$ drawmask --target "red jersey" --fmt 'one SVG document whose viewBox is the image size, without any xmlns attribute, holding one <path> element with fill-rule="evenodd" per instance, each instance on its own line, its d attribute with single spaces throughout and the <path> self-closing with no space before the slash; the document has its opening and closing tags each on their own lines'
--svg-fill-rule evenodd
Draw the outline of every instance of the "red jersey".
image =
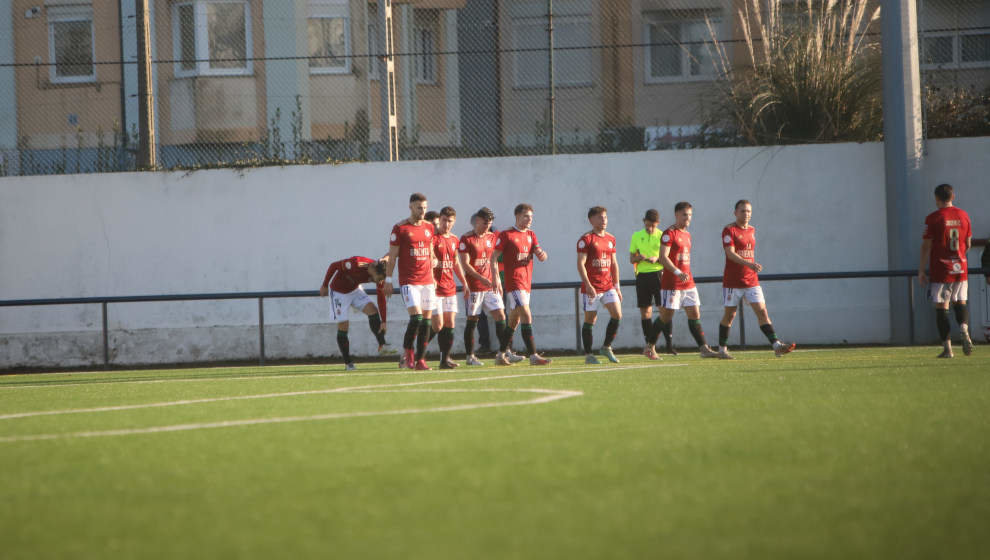
<svg viewBox="0 0 990 560">
<path fill-rule="evenodd" d="M 940 283 L 962 282 L 968 279 L 968 268 L 966 256 L 966 243 L 971 237 L 971 225 L 968 213 L 954 206 L 939 209 L 926 217 L 923 238 L 932 240 L 929 264 L 930 281 Z"/>
<path fill-rule="evenodd" d="M 492 281 L 490 258 L 494 249 L 495 235 L 489 231 L 479 236 L 472 231 L 460 237 L 459 253 L 465 254 L 470 265 L 482 276 Z M 489 291 L 492 287 L 485 286 L 481 281 L 466 273 L 465 275 L 469 290 L 474 292 Z"/>
<path fill-rule="evenodd" d="M 723 247 L 732 247 L 738 256 L 749 262 L 755 262 L 755 228 L 751 226 L 745 229 L 741 228 L 735 223 L 731 223 L 722 230 L 722 241 Z M 723 286 L 727 288 L 746 288 L 758 286 L 759 281 L 757 272 L 747 267 L 734 262 L 726 258 L 723 276 Z"/>
<path fill-rule="evenodd" d="M 534 232 L 530 230 L 521 231 L 513 227 L 499 233 L 495 243 L 495 250 L 501 250 L 505 273 L 505 291 L 530 290 L 532 281 L 532 254 L 540 248 L 539 243 Z"/>
<path fill-rule="evenodd" d="M 612 272 L 613 259 L 616 252 L 615 237 L 608 233 L 597 235 L 593 232 L 588 232 L 579 239 L 577 245 L 577 253 L 583 253 L 587 255 L 584 266 L 591 285 L 597 293 L 601 293 L 609 290 L 614 287 Z M 581 293 L 587 292 L 582 281 Z"/>
<path fill-rule="evenodd" d="M 343 293 L 349 293 L 359 288 L 359 284 L 372 282 L 367 267 L 357 266 L 364 263 L 375 264 L 376 260 L 360 256 L 355 256 L 350 258 L 333 262 L 328 268 L 321 287 L 328 287 L 332 291 Z M 387 319 L 387 300 L 384 296 L 381 284 L 376 284 L 378 307 L 383 322 Z"/>
<path fill-rule="evenodd" d="M 691 234 L 686 231 L 671 227 L 664 231 L 661 241 L 662 246 L 670 247 L 668 256 L 671 262 L 682 272 L 688 275 L 688 279 L 684 281 L 679 280 L 675 274 L 666 267 L 662 270 L 661 283 L 661 289 L 668 290 L 684 290 L 694 288 L 695 284 L 690 269 Z"/>
<path fill-rule="evenodd" d="M 455 262 L 457 255 L 458 240 L 454 235 L 442 236 L 434 236 L 434 249 L 437 260 L 437 265 L 433 270 L 433 275 L 436 282 L 436 295 L 443 297 L 456 295 L 456 286 L 454 278 Z"/>
<path fill-rule="evenodd" d="M 432 268 L 433 248 L 433 225 L 425 220 L 419 225 L 412 225 L 406 220 L 394 226 L 390 238 L 390 246 L 399 246 L 398 258 L 399 278 L 399 285 L 426 285 L 434 283 Z"/>
</svg>

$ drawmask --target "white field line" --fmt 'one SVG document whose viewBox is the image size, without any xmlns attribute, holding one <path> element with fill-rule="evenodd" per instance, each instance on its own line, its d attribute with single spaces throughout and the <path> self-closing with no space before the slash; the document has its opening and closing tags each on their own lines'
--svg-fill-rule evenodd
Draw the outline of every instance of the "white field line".
<svg viewBox="0 0 990 560">
<path fill-rule="evenodd" d="M 87 408 L 20 412 L 0 415 L 0 420 L 6 420 L 41 416 L 133 410 L 232 401 L 290 397 L 299 396 L 351 392 L 384 392 L 380 388 L 409 387 L 425 385 L 483 381 L 530 377 L 597 372 L 613 370 L 628 370 L 654 366 L 629 366 L 616 368 L 601 368 L 586 370 L 577 370 L 496 376 L 421 381 L 386 385 L 369 385 L 352 387 L 246 395 L 192 399 L 128 405 L 121 405 Z M 670 363 L 667 367 L 677 365 Z"/>
<path fill-rule="evenodd" d="M 305 416 L 262 418 L 201 423 L 182 424 L 144 428 L 78 432 L 62 434 L 41 434 L 20 436 L 0 437 L 0 443 L 10 442 L 116 436 L 197 430 L 206 429 L 281 423 L 328 420 L 359 417 L 382 416 L 428 413 L 460 411 L 499 407 L 541 404 L 583 395 L 580 391 L 529 389 L 502 390 L 504 391 L 525 392 L 544 394 L 540 397 L 517 401 L 507 401 L 488 403 L 456 405 L 437 407 L 404 409 L 384 411 L 372 411 L 341 413 L 333 413 Z M 481 392 L 486 390 L 475 390 Z"/>
<path fill-rule="evenodd" d="M 86 386 L 99 386 L 123 384 L 154 384 L 177 383 L 252 380 L 276 380 L 314 378 L 365 377 L 420 375 L 408 370 L 401 370 L 397 371 L 375 371 L 352 373 L 307 373 L 295 375 L 290 372 L 276 375 L 246 375 L 227 377 L 205 377 L 174 379 L 154 379 L 122 380 L 116 381 L 111 379 L 83 381 L 75 383 L 44 383 L 24 385 L 14 385 L 8 386 L 0 383 L 0 390 L 31 389 L 47 388 L 58 389 L 65 387 Z M 55 375 L 69 375 L 59 373 Z M 23 374 L 27 375 L 39 375 L 37 374 Z"/>
<path fill-rule="evenodd" d="M 342 413 L 332 413 L 306 416 L 276 417 L 158 426 L 143 428 L 77 432 L 61 434 L 40 434 L 0 437 L 0 443 L 90 437 L 99 437 L 155 433 L 291 422 L 326 420 L 359 417 L 458 411 L 509 406 L 541 404 L 583 395 L 582 391 L 539 389 L 393 389 L 429 385 L 562 375 L 611 371 L 623 371 L 657 367 L 677 367 L 689 364 L 664 364 L 659 366 L 648 365 L 557 371 L 523 374 L 421 381 L 386 385 L 368 385 L 322 390 L 202 399 L 87 409 L 71 409 L 60 411 L 40 411 L 36 413 L 21 413 L 16 416 L 8 415 L 3 418 L 22 417 L 26 414 L 37 415 L 63 414 L 144 408 L 259 398 L 271 398 L 312 394 L 341 393 L 408 392 L 424 393 L 429 392 L 453 393 L 458 392 L 518 392 L 544 394 L 544 396 L 526 400 L 379 411 L 369 411 Z"/>
</svg>

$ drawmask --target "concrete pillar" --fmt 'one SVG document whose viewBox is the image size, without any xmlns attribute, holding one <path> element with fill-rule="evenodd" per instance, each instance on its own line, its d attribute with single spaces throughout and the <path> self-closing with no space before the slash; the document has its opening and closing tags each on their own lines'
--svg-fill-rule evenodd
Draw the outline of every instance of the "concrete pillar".
<svg viewBox="0 0 990 560">
<path fill-rule="evenodd" d="M 301 102 L 302 140 L 311 140 L 311 121 L 308 59 L 296 59 L 255 61 L 254 64 L 265 64 L 266 126 L 270 126 L 276 114 L 276 109 L 280 109 L 280 116 L 276 123 L 286 147 L 286 157 L 295 158 L 292 142 L 292 114 L 296 109 L 296 96 Z M 263 0 L 263 21 L 265 45 L 264 57 L 308 57 L 308 31 L 307 26 L 308 0 Z"/>
<path fill-rule="evenodd" d="M 882 36 L 885 180 L 886 185 L 888 266 L 892 270 L 917 269 L 920 243 L 922 209 L 916 207 L 917 193 L 924 188 L 920 171 L 923 160 L 922 118 L 920 88 L 919 47 L 917 29 L 917 13 L 915 0 L 884 0 L 882 6 Z M 890 281 L 890 303 L 891 343 L 908 344 L 910 332 L 907 284 L 902 277 Z M 916 290 L 916 309 L 924 308 L 924 300 Z M 925 331 L 921 329 L 920 334 L 923 341 Z"/>
<path fill-rule="evenodd" d="M 447 114 L 446 118 L 450 145 L 455 146 L 461 146 L 461 138 L 459 59 L 459 56 L 455 54 L 444 55 L 444 79 Z M 456 52 L 458 48 L 458 10 L 444 10 L 441 23 L 443 27 L 444 37 L 444 52 Z"/>
</svg>

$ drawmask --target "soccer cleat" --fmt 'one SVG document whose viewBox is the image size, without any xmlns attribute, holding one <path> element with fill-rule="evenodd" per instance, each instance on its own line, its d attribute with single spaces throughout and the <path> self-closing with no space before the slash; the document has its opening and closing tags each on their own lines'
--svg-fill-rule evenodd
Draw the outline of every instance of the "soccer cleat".
<svg viewBox="0 0 990 560">
<path fill-rule="evenodd" d="M 516 354 L 511 350 L 507 350 L 505 354 L 511 363 L 518 363 L 526 359 L 524 358 L 526 357 Z"/>
<path fill-rule="evenodd" d="M 542 357 L 535 353 L 530 356 L 530 365 L 549 365 L 552 361 L 551 359 Z"/>
<path fill-rule="evenodd" d="M 774 346 L 774 352 L 776 357 L 780 357 L 793 351 L 796 347 L 796 343 L 786 343 L 778 341 Z"/>
<path fill-rule="evenodd" d="M 378 352 L 379 356 L 391 356 L 397 354 L 397 350 L 390 345 L 386 343 L 378 346 Z"/>
<path fill-rule="evenodd" d="M 700 353 L 700 357 L 705 358 L 715 358 L 719 357 L 719 354 L 711 349 L 708 345 L 704 345 L 699 348 Z"/>
<path fill-rule="evenodd" d="M 670 344 L 666 344 L 665 351 L 667 353 L 671 355 L 676 356 L 679 354 L 672 344 L 671 342 Z"/>
<path fill-rule="evenodd" d="M 656 351 L 652 345 L 648 345 L 644 348 L 643 355 L 652 360 L 657 360 L 662 359 L 657 355 Z"/>
<path fill-rule="evenodd" d="M 952 358 L 954 357 L 953 353 L 950 348 L 946 348 L 936 357 L 939 358 Z"/>
<path fill-rule="evenodd" d="M 349 363 L 345 364 L 345 370 L 348 371 L 354 371 L 357 369 L 355 364 L 353 363 Z"/>
<path fill-rule="evenodd" d="M 431 370 L 431 369 L 426 362 L 425 359 L 421 359 L 417 361 L 416 361 L 414 369 L 422 371 Z"/>
<path fill-rule="evenodd" d="M 721 359 L 725 359 L 730 360 L 735 358 L 731 355 L 728 350 L 727 347 L 720 347 L 718 357 Z"/>
<path fill-rule="evenodd" d="M 411 349 L 404 350 L 404 354 L 400 360 L 399 365 L 400 369 L 415 369 L 415 352 Z"/>
<path fill-rule="evenodd" d="M 963 351 L 964 355 L 968 356 L 972 354 L 972 342 L 969 334 L 964 332 L 962 335 L 962 343 Z"/>
<path fill-rule="evenodd" d="M 599 365 L 602 363 L 592 354 L 586 354 L 585 359 L 585 364 L 592 365 Z"/>
<path fill-rule="evenodd" d="M 455 369 L 458 365 L 448 360 L 443 360 L 439 362 L 439 369 Z"/>
<path fill-rule="evenodd" d="M 446 364 L 450 366 L 450 368 L 455 369 L 460 366 L 459 365 L 459 364 L 449 358 L 448 357 L 445 361 Z"/>
<path fill-rule="evenodd" d="M 467 357 L 465 363 L 469 366 L 484 366 L 484 363 L 479 360 L 476 356 L 472 354 Z"/>
<path fill-rule="evenodd" d="M 619 359 L 615 355 L 611 347 L 601 347 L 600 354 L 606 357 L 610 362 L 615 363 L 619 363 Z"/>
<path fill-rule="evenodd" d="M 500 352 L 496 354 L 495 361 L 496 365 L 503 366 L 511 366 L 512 363 L 504 352 Z"/>
</svg>

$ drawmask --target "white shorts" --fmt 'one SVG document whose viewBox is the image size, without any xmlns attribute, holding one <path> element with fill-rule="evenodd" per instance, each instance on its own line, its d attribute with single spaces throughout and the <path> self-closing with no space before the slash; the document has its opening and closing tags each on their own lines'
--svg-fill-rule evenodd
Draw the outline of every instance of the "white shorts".
<svg viewBox="0 0 990 560">
<path fill-rule="evenodd" d="M 968 280 L 964 280 L 959 282 L 939 283 L 930 283 L 927 291 L 929 300 L 934 303 L 959 302 L 964 302 L 968 300 Z"/>
<path fill-rule="evenodd" d="M 744 297 L 749 304 L 761 303 L 765 302 L 764 295 L 761 286 L 757 286 L 742 288 L 729 288 L 723 287 L 722 293 L 723 295 L 723 307 L 737 307 Z"/>
<path fill-rule="evenodd" d="M 700 296 L 696 287 L 684 290 L 661 290 L 661 306 L 668 309 L 676 310 L 684 307 L 701 306 Z"/>
<path fill-rule="evenodd" d="M 508 293 L 509 310 L 513 309 L 517 307 L 529 306 L 530 300 L 530 292 L 525 290 L 515 290 Z"/>
<path fill-rule="evenodd" d="M 617 292 L 614 288 L 604 292 L 598 292 L 593 298 L 588 296 L 588 294 L 582 294 L 583 309 L 587 312 L 597 311 L 599 300 L 604 305 L 620 301 Z"/>
<path fill-rule="evenodd" d="M 361 288 L 357 288 L 349 293 L 343 293 L 330 290 L 329 295 L 330 321 L 337 323 L 349 321 L 349 312 L 350 308 L 361 310 L 372 301 L 366 292 Z"/>
<path fill-rule="evenodd" d="M 500 310 L 505 308 L 502 299 L 491 290 L 482 292 L 470 292 L 469 298 L 466 305 L 467 306 L 466 313 L 469 316 L 475 316 L 480 315 L 483 306 L 486 311 Z"/>
<path fill-rule="evenodd" d="M 447 313 L 451 312 L 456 313 L 458 312 L 458 298 L 457 294 L 452 296 L 435 296 L 434 300 L 435 304 L 433 308 L 433 312 L 442 312 Z"/>
<path fill-rule="evenodd" d="M 429 311 L 434 309 L 435 305 L 435 286 L 432 284 L 424 285 L 402 285 L 400 288 L 404 304 L 407 309 L 413 307 L 419 308 L 422 311 Z"/>
</svg>

